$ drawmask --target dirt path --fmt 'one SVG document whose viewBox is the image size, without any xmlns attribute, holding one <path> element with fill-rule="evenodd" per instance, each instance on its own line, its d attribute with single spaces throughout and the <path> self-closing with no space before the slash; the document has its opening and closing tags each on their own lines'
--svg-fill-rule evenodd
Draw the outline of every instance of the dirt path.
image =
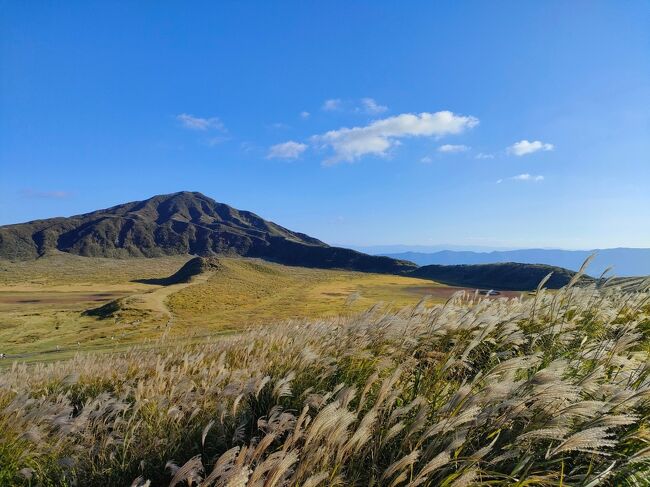
<svg viewBox="0 0 650 487">
<path fill-rule="evenodd" d="M 148 292 L 143 292 L 141 287 L 137 289 L 138 292 L 129 294 L 121 298 L 127 306 L 129 311 L 136 311 L 139 319 L 149 322 L 167 322 L 167 326 L 172 324 L 174 317 L 166 304 L 166 299 L 171 295 L 187 287 L 206 282 L 213 273 L 206 272 L 192 278 L 189 282 L 156 287 Z M 19 353 L 4 357 L 10 359 L 28 359 L 33 360 L 39 357 L 43 358 L 56 356 L 58 360 L 63 355 L 71 356 L 80 351 L 79 347 L 61 347 L 57 346 L 56 349 L 43 350 Z M 118 345 L 117 343 L 111 342 L 92 348 L 96 351 L 112 352 L 122 348 L 133 347 L 133 343 Z M 80 299 L 89 297 L 84 295 L 80 298 L 77 293 L 60 293 L 64 296 L 55 303 L 60 304 L 64 297 L 74 302 L 73 304 L 79 305 Z M 3 296 L 0 290 L 0 306 L 10 298 L 20 303 L 20 296 Z M 0 368 L 10 364 L 12 360 L 0 360 Z M 110 293 L 102 293 L 101 301 L 106 301 Z M 196 340 L 194 336 L 182 341 Z M 39 298 L 41 302 L 46 303 L 46 298 Z M 143 289 L 152 288 L 149 284 Z M 53 300 L 44 292 L 50 301 Z M 89 295 L 93 298 L 98 295 Z M 122 287 L 122 293 L 126 292 Z M 67 296 L 71 294 L 75 296 Z"/>
<path fill-rule="evenodd" d="M 193 277 L 191 281 L 184 283 L 174 284 L 160 287 L 150 292 L 132 295 L 128 298 L 130 308 L 139 309 L 146 312 L 156 313 L 161 314 L 169 319 L 173 318 L 172 314 L 165 302 L 169 296 L 187 287 L 206 282 L 212 273 L 207 272 Z"/>
</svg>

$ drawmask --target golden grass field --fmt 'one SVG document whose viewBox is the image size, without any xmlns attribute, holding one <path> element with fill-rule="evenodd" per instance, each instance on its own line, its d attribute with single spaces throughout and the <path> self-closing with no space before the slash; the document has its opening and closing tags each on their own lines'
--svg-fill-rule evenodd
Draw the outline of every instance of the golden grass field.
<svg viewBox="0 0 650 487">
<path fill-rule="evenodd" d="M 0 370 L 0 485 L 176 487 L 181 486 L 317 487 L 340 486 L 476 487 L 481 486 L 594 487 L 598 486 L 647 487 L 650 474 L 650 294 L 647 289 L 627 293 L 616 286 L 575 287 L 574 283 L 554 293 L 540 290 L 533 299 L 488 299 L 458 294 L 443 305 L 406 307 L 396 312 L 378 308 L 349 317 L 321 318 L 253 328 L 226 336 L 208 336 L 191 343 L 174 339 L 159 340 L 157 347 L 136 347 L 114 354 L 79 353 L 73 359 L 33 364 L 17 363 Z M 230 288 L 236 297 L 250 277 L 276 282 L 276 292 L 259 293 L 256 298 L 279 311 L 290 299 L 272 301 L 269 295 L 294 295 L 307 302 L 330 289 L 359 289 L 380 293 L 391 280 L 326 272 L 313 273 L 247 261 L 226 261 L 219 285 L 206 279 L 206 295 Z M 292 278 L 305 274 L 309 279 L 304 292 L 294 289 Z M 298 311 L 320 311 L 306 305 Z"/>
<path fill-rule="evenodd" d="M 401 485 L 418 486 L 647 486 L 650 475 L 650 294 L 647 284 L 635 290 L 596 282 L 578 287 L 579 273 L 566 288 L 550 292 L 540 286 L 534 295 L 507 292 L 494 299 L 424 280 L 397 276 L 289 267 L 253 259 L 221 258 L 188 282 L 158 279 L 173 275 L 189 257 L 122 260 L 92 259 L 58 254 L 27 263 L 0 262 L 0 352 L 10 355 L 0 366 L 0 485 L 265 486 Z"/>
<path fill-rule="evenodd" d="M 222 259 L 223 269 L 211 275 L 205 282 L 191 286 L 171 295 L 168 302 L 171 310 L 179 322 L 186 326 L 199 327 L 239 328 L 243 324 L 265 324 L 284 320 L 349 314 L 364 310 L 378 303 L 382 303 L 394 309 L 417 303 L 424 295 L 437 294 L 439 299 L 448 294 L 442 291 L 455 289 L 424 280 L 391 275 L 372 274 L 356 272 L 289 267 L 256 260 L 238 259 Z"/>
<path fill-rule="evenodd" d="M 168 286 L 145 284 L 136 280 L 167 277 L 180 268 L 190 257 L 184 256 L 144 259 L 114 259 L 88 258 L 59 253 L 33 261 L 19 262 L 0 261 L 0 353 L 27 359 L 62 358 L 83 350 L 113 350 L 171 335 L 188 340 L 208 334 L 230 332 L 254 325 L 277 323 L 289 319 L 301 319 L 357 313 L 381 302 L 391 310 L 414 304 L 429 295 L 432 303 L 444 301 L 458 289 L 415 278 L 344 271 L 289 267 L 253 259 L 223 258 L 220 271 L 194 278 L 191 283 Z M 101 306 L 118 298 L 120 311 L 102 319 L 84 315 L 84 311 Z"/>
<path fill-rule="evenodd" d="M 187 257 L 170 257 L 162 259 L 139 259 L 125 260 L 86 258 L 64 254 L 56 254 L 33 261 L 13 262 L 0 260 L 0 353 L 19 354 L 38 352 L 54 352 L 61 349 L 115 348 L 115 333 L 121 333 L 113 320 L 101 320 L 81 315 L 84 310 L 101 305 L 113 299 L 149 290 L 151 286 L 130 281 L 144 277 L 163 277 L 173 272 L 186 261 Z M 145 338 L 150 330 L 145 329 L 131 337 Z M 67 354 L 61 351 L 56 357 Z"/>
</svg>

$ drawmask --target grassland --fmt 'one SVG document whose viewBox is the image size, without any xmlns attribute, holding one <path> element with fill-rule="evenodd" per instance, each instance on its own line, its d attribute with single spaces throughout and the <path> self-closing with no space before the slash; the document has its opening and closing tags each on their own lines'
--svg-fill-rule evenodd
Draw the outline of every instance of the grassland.
<svg viewBox="0 0 650 487">
<path fill-rule="evenodd" d="M 112 286 L 118 285 L 121 289 L 125 285 L 133 284 L 133 280 L 145 278 L 159 278 L 167 276 L 175 271 L 191 257 L 184 255 L 145 259 L 122 259 L 92 258 L 82 257 L 62 252 L 58 252 L 35 260 L 19 261 L 0 260 L 0 286 L 16 289 L 25 288 L 31 291 L 36 288 L 45 288 L 64 291 L 75 289 L 92 289 L 96 286 L 100 286 L 103 290 L 107 285 Z"/>
<path fill-rule="evenodd" d="M 170 274 L 186 261 L 188 257 L 169 257 L 162 259 L 135 259 L 123 260 L 94 258 L 90 259 L 61 253 L 31 261 L 0 261 L 0 352 L 12 355 L 35 354 L 40 357 L 72 355 L 80 350 L 99 349 L 115 349 L 121 342 L 140 341 L 156 334 L 156 325 L 144 324 L 139 328 L 130 327 L 125 323 L 117 323 L 113 320 L 99 320 L 81 314 L 86 310 L 118 298 L 150 291 L 150 286 L 133 281 L 142 278 L 160 278 Z"/>
<path fill-rule="evenodd" d="M 174 273 L 189 257 L 183 256 L 143 259 L 114 259 L 88 258 L 59 253 L 33 261 L 19 262 L 0 261 L 0 352 L 29 359 L 60 358 L 85 350 L 116 350 L 158 339 L 163 335 L 191 341 L 208 334 L 229 332 L 256 324 L 272 324 L 288 319 L 303 319 L 356 313 L 382 301 L 392 310 L 417 303 L 424 295 L 431 295 L 431 303 L 444 301 L 457 290 L 421 279 L 343 271 L 289 267 L 251 259 L 223 258 L 220 270 L 185 285 L 162 286 L 142 283 L 147 280 L 164 278 Z M 118 310 L 100 319 L 83 312 L 116 301 Z"/>
<path fill-rule="evenodd" d="M 590 287 L 538 293 L 534 299 L 465 299 L 457 296 L 444 305 L 408 307 L 397 311 L 378 307 L 364 314 L 259 327 L 221 338 L 208 337 L 190 346 L 167 337 L 156 347 L 103 356 L 81 354 L 70 360 L 0 370 L 0 485 L 265 486 L 509 486 L 647 486 L 650 478 L 650 292 Z M 317 280 L 314 293 L 328 292 L 329 285 Z"/>
<path fill-rule="evenodd" d="M 415 304 L 425 296 L 431 296 L 432 302 L 444 301 L 458 289 L 419 279 L 388 275 L 289 267 L 257 260 L 237 259 L 221 259 L 222 268 L 210 276 L 207 281 L 184 289 L 169 296 L 168 304 L 178 323 L 195 329 L 201 327 L 240 328 L 244 325 L 267 324 L 286 320 L 355 314 L 380 302 L 393 310 Z"/>
</svg>

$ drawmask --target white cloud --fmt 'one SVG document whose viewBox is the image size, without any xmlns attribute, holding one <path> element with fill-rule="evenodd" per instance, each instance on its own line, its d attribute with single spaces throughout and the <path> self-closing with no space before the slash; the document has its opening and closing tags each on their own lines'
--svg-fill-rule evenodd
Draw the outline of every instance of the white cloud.
<svg viewBox="0 0 650 487">
<path fill-rule="evenodd" d="M 420 159 L 421 164 L 422 163 L 423 163 L 427 164 L 432 162 L 432 158 L 428 156 L 425 156 Z"/>
<path fill-rule="evenodd" d="M 515 181 L 526 181 L 539 182 L 544 180 L 544 176 L 540 175 L 533 175 L 527 173 L 521 174 L 508 178 Z"/>
<path fill-rule="evenodd" d="M 515 143 L 506 149 L 508 152 L 516 156 L 521 156 L 533 153 L 539 151 L 551 151 L 555 148 L 553 144 L 548 143 L 544 143 L 537 140 L 531 142 L 525 139 Z"/>
<path fill-rule="evenodd" d="M 328 99 L 323 103 L 322 108 L 325 111 L 336 111 L 341 109 L 342 107 L 342 100 L 340 99 Z"/>
<path fill-rule="evenodd" d="M 334 154 L 324 163 L 333 164 L 344 161 L 352 162 L 366 155 L 374 155 L 381 156 L 386 155 L 389 149 L 400 144 L 399 138 L 441 136 L 460 133 L 477 125 L 479 121 L 476 117 L 458 115 L 448 111 L 415 114 L 407 113 L 375 121 L 364 127 L 343 128 L 312 137 L 311 141 L 322 147 L 330 147 Z"/>
<path fill-rule="evenodd" d="M 268 159 L 276 158 L 281 159 L 296 159 L 300 157 L 303 152 L 307 149 L 307 145 L 305 144 L 293 141 L 289 141 L 282 143 L 271 146 L 267 155 Z"/>
<path fill-rule="evenodd" d="M 532 177 L 530 174 L 526 173 L 525 174 L 515 175 L 517 176 L 513 176 L 509 179 L 520 181 L 528 181 L 532 179 Z"/>
<path fill-rule="evenodd" d="M 523 182 L 540 182 L 545 179 L 543 175 L 532 175 L 528 173 L 524 173 L 507 178 L 503 179 L 498 179 L 495 183 L 500 184 L 506 180 L 516 181 Z"/>
<path fill-rule="evenodd" d="M 207 118 L 196 117 L 188 114 L 183 113 L 176 117 L 181 123 L 186 128 L 194 130 L 206 131 L 210 129 L 213 129 L 225 132 L 226 128 L 219 118 L 215 117 Z"/>
<path fill-rule="evenodd" d="M 363 108 L 366 113 L 373 114 L 377 114 L 382 113 L 388 110 L 388 106 L 380 105 L 372 98 L 362 98 L 361 101 Z"/>
<path fill-rule="evenodd" d="M 476 159 L 494 159 L 495 156 L 493 154 L 485 153 L 480 153 L 475 156 Z"/>
<path fill-rule="evenodd" d="M 303 111 L 300 113 L 300 117 L 303 119 L 308 119 L 310 117 L 310 113 L 307 111 Z"/>
<path fill-rule="evenodd" d="M 437 148 L 438 152 L 447 153 L 455 153 L 464 152 L 470 149 L 469 148 L 468 146 L 462 145 L 444 144 Z"/>
<path fill-rule="evenodd" d="M 379 104 L 375 99 L 368 97 L 359 99 L 358 104 L 356 100 L 345 100 L 338 98 L 329 99 L 324 102 L 321 108 L 324 111 L 332 112 L 335 111 L 343 111 L 353 113 L 363 113 L 373 115 L 377 115 L 385 112 L 389 109 L 387 106 Z"/>
</svg>

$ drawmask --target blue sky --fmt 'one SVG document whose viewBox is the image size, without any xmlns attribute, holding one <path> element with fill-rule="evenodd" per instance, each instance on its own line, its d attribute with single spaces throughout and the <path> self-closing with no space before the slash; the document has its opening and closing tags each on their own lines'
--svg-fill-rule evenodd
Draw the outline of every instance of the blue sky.
<svg viewBox="0 0 650 487">
<path fill-rule="evenodd" d="M 650 10 L 648 1 L 352 2 L 44 2 L 0 1 L 0 224 L 76 214 L 158 194 L 191 189 L 332 243 L 355 245 L 385 244 L 588 248 L 622 246 L 650 247 Z"/>
</svg>

